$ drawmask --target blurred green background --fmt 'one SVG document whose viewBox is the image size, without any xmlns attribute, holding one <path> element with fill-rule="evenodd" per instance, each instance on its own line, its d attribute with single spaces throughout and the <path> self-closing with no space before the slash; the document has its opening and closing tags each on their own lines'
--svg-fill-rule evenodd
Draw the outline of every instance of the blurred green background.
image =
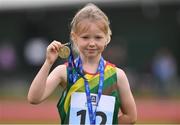
<svg viewBox="0 0 180 125">
<path fill-rule="evenodd" d="M 129 80 L 132 91 L 136 101 L 138 112 L 138 119 L 137 123 L 180 123 L 180 93 L 179 89 L 180 85 L 179 73 L 180 69 L 180 52 L 179 48 L 180 32 L 180 2 L 175 0 L 129 0 L 125 1 L 117 0 L 101 0 L 92 2 L 99 6 L 107 15 L 110 19 L 112 32 L 112 38 L 111 42 L 107 47 L 103 54 L 104 58 L 115 64 L 126 72 Z M 72 0 L 62 1 L 26 1 L 0 0 L 0 123 L 59 123 L 60 120 L 57 112 L 56 105 L 61 94 L 62 90 L 59 86 L 49 99 L 41 104 L 35 106 L 28 104 L 26 98 L 31 82 L 43 63 L 47 46 L 51 41 L 56 40 L 63 41 L 64 43 L 69 41 L 70 23 L 75 13 L 89 1 Z M 58 59 L 54 67 L 67 61 Z"/>
</svg>

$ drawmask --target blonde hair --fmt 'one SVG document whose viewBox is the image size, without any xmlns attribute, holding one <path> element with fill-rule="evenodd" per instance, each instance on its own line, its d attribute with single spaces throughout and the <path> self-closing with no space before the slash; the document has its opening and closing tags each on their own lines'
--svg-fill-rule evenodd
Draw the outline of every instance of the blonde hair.
<svg viewBox="0 0 180 125">
<path fill-rule="evenodd" d="M 71 33 L 78 33 L 80 31 L 79 26 L 81 21 L 85 20 L 89 19 L 87 20 L 96 21 L 102 21 L 103 27 L 102 29 L 105 34 L 107 35 L 108 39 L 107 43 L 106 43 L 107 45 L 110 41 L 112 33 L 109 24 L 110 26 L 110 22 L 108 18 L 104 12 L 95 5 L 91 3 L 88 4 L 78 11 L 74 17 L 71 23 Z"/>
</svg>

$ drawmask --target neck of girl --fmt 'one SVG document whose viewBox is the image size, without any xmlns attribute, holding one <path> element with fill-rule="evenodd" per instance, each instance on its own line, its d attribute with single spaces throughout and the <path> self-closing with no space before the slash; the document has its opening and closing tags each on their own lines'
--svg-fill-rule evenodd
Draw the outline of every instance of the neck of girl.
<svg viewBox="0 0 180 125">
<path fill-rule="evenodd" d="M 100 62 L 101 55 L 99 55 L 99 56 L 91 58 L 86 58 L 82 56 L 80 56 L 80 57 L 82 61 L 83 70 L 86 72 L 94 74 L 94 72 L 95 74 L 99 65 L 99 60 Z"/>
</svg>

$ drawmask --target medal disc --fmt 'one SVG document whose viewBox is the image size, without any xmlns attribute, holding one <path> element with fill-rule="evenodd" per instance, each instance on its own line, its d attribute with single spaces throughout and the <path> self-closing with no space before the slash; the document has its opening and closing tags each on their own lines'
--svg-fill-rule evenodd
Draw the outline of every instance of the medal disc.
<svg viewBox="0 0 180 125">
<path fill-rule="evenodd" d="M 63 46 L 59 51 L 59 56 L 62 58 L 68 58 L 68 57 L 70 54 L 70 50 L 67 46 Z"/>
</svg>

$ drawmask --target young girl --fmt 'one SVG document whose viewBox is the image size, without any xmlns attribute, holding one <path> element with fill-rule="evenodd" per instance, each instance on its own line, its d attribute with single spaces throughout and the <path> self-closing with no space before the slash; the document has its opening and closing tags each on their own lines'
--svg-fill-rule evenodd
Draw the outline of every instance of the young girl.
<svg viewBox="0 0 180 125">
<path fill-rule="evenodd" d="M 102 54 L 105 48 L 109 44 L 111 37 L 111 31 L 109 25 L 109 21 L 107 17 L 98 7 L 93 4 L 88 4 L 76 13 L 71 23 L 71 38 L 72 42 L 77 51 L 79 56 L 74 60 L 73 58 L 72 51 L 68 59 L 68 63 L 63 64 L 58 66 L 49 74 L 51 68 L 54 63 L 58 57 L 59 52 L 64 46 L 61 42 L 53 41 L 47 48 L 46 59 L 42 67 L 34 79 L 31 85 L 28 95 L 28 101 L 33 104 L 38 104 L 45 100 L 53 91 L 60 84 L 64 90 L 62 95 L 57 106 L 60 114 L 62 124 L 112 124 L 135 123 L 137 118 L 136 105 L 132 94 L 130 88 L 126 75 L 122 69 L 118 68 L 114 65 L 103 59 Z"/>
</svg>

